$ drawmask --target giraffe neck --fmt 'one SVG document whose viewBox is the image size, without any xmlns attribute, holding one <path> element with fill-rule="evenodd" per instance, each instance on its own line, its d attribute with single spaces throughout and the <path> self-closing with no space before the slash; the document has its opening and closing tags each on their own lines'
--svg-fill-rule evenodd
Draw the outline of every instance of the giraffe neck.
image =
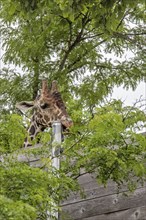
<svg viewBox="0 0 146 220">
<path fill-rule="evenodd" d="M 36 135 L 42 131 L 42 126 L 40 125 L 38 126 L 36 122 L 37 121 L 32 121 L 27 131 L 28 133 L 28 137 L 25 138 L 24 144 L 24 148 L 29 147 L 33 146 L 32 145 L 32 143 L 31 142 L 35 139 Z"/>
<path fill-rule="evenodd" d="M 33 146 L 32 145 L 32 142 L 35 138 L 37 134 L 43 131 L 44 131 L 45 128 L 50 127 L 52 126 L 52 122 L 56 120 L 58 118 L 54 116 L 49 116 L 45 114 L 43 115 L 39 113 L 41 112 L 34 112 L 34 113 L 31 119 L 31 123 L 27 131 L 28 135 L 29 136 L 25 138 L 24 144 L 24 148 L 29 147 Z"/>
</svg>

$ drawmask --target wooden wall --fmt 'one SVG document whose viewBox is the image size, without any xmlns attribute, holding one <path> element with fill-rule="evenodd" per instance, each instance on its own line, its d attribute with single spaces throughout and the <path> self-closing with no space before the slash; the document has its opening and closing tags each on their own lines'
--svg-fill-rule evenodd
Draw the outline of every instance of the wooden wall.
<svg viewBox="0 0 146 220">
<path fill-rule="evenodd" d="M 60 220 L 146 220 L 146 186 L 139 186 L 134 193 L 130 193 L 124 186 L 117 195 L 117 189 L 116 185 L 112 182 L 108 184 L 107 188 L 98 185 L 95 179 L 88 174 L 84 176 L 80 177 L 79 181 L 80 185 L 85 189 L 86 198 L 82 199 L 78 194 L 70 195 L 67 201 L 62 202 L 62 208 L 63 210 L 61 215 Z M 125 194 L 129 196 L 125 196 Z"/>
</svg>

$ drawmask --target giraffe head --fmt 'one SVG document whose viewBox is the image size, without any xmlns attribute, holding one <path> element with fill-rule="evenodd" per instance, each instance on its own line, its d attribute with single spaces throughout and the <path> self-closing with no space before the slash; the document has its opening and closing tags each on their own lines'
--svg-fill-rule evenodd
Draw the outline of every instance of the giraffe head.
<svg viewBox="0 0 146 220">
<path fill-rule="evenodd" d="M 42 83 L 42 85 L 41 94 L 37 96 L 35 100 L 31 102 L 23 101 L 19 103 L 16 104 L 16 107 L 22 112 L 24 112 L 28 110 L 29 109 L 33 109 L 34 111 L 34 113 L 32 117 L 32 121 L 35 121 L 36 124 L 44 129 L 51 126 L 54 121 L 60 121 L 64 129 L 66 129 L 72 126 L 73 123 L 68 114 L 64 103 L 61 97 L 61 95 L 59 91 L 58 90 L 56 81 L 53 81 L 52 84 L 51 89 L 48 88 L 48 85 L 47 80 L 43 80 Z"/>
</svg>

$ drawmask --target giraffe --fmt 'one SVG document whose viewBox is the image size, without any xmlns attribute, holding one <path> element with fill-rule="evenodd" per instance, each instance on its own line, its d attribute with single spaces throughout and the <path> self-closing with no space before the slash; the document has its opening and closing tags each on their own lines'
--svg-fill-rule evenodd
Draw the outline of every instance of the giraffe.
<svg viewBox="0 0 146 220">
<path fill-rule="evenodd" d="M 48 88 L 48 84 L 47 80 L 42 80 L 42 85 L 41 94 L 37 96 L 35 100 L 33 101 L 23 101 L 19 103 L 16 104 L 16 108 L 20 110 L 23 113 L 30 109 L 33 109 L 33 114 L 31 118 L 31 122 L 29 127 L 28 130 L 28 138 L 27 136 L 24 142 L 24 148 L 33 146 L 30 142 L 34 140 L 37 134 L 41 132 L 48 127 L 51 127 L 53 122 L 56 121 L 60 121 L 64 130 L 70 128 L 73 124 L 73 123 L 68 114 L 66 110 L 66 108 L 61 96 L 60 92 L 58 90 L 57 86 L 57 82 L 55 81 L 52 82 L 51 89 Z"/>
</svg>

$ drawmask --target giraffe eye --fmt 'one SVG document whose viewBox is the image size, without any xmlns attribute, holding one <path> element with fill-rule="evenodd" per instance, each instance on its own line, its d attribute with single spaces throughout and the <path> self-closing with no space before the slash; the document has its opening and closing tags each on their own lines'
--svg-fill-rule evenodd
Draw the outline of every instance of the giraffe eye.
<svg viewBox="0 0 146 220">
<path fill-rule="evenodd" d="M 39 106 L 43 109 L 49 108 L 50 107 L 48 103 L 43 103 L 45 104 L 42 104 Z"/>
</svg>

